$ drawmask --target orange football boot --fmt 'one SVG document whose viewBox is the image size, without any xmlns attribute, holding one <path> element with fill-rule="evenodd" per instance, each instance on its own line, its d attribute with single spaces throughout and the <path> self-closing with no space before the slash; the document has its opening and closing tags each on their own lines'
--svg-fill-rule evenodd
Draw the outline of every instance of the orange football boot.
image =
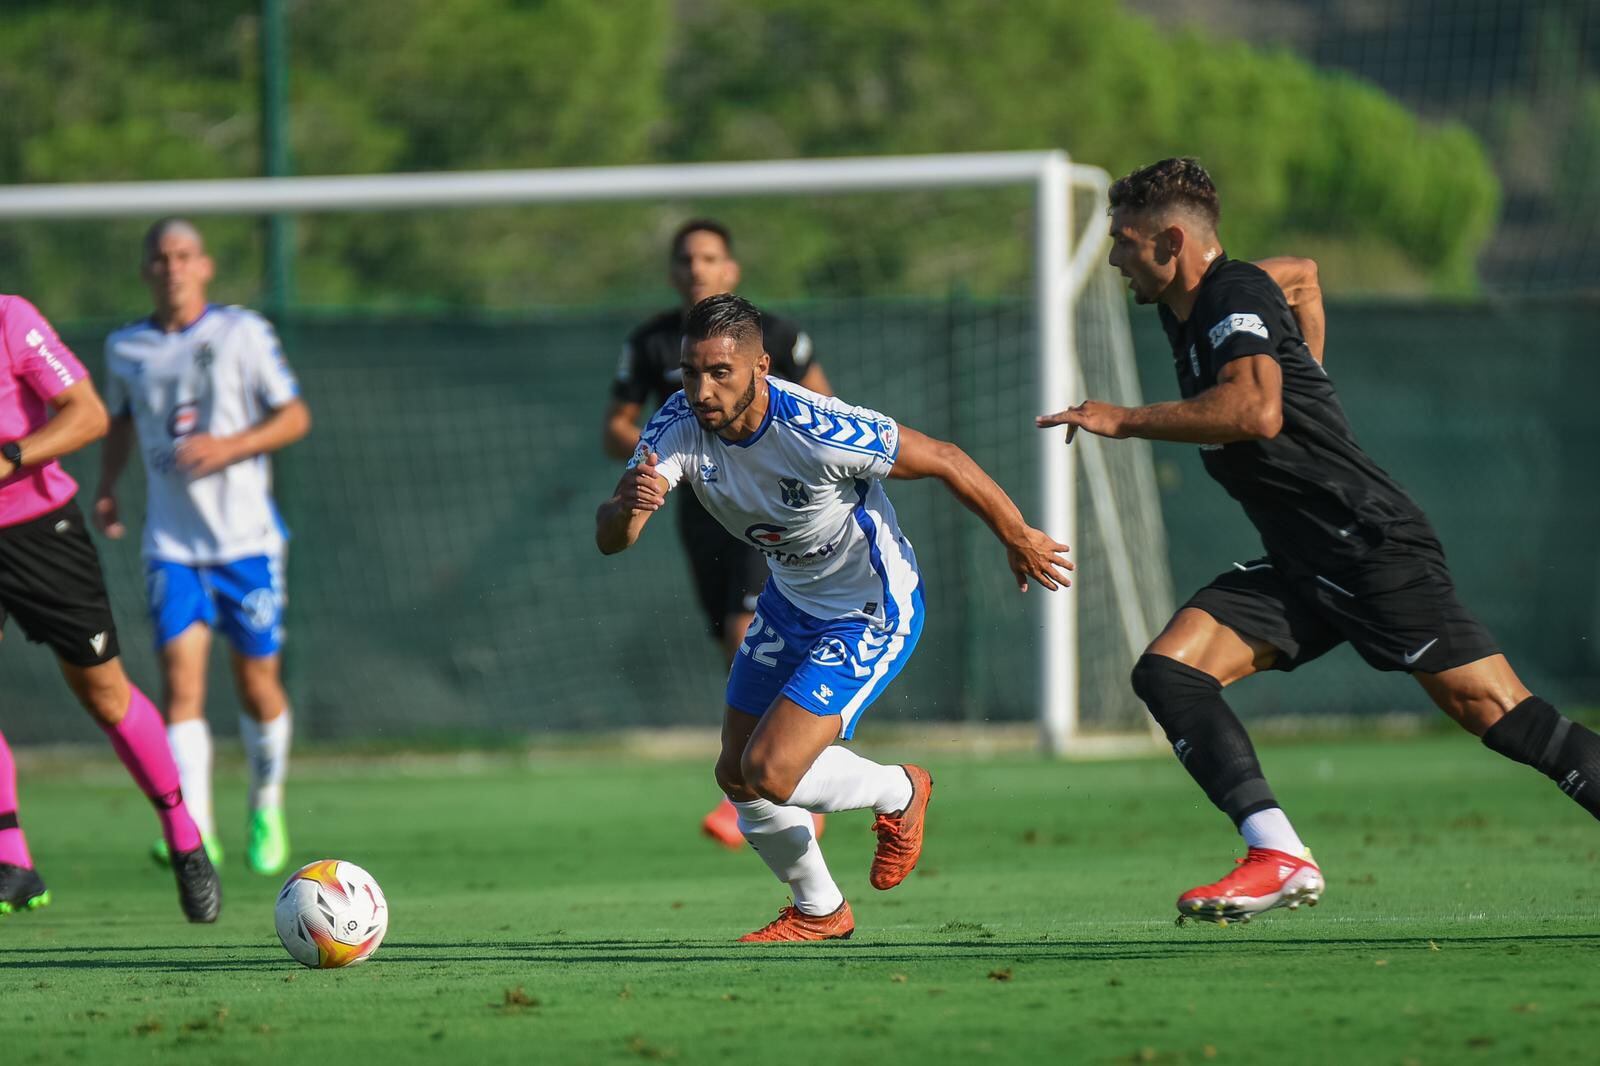
<svg viewBox="0 0 1600 1066">
<path fill-rule="evenodd" d="M 871 827 L 879 838 L 869 877 L 872 886 L 880 890 L 891 889 L 903 881 L 915 867 L 922 851 L 927 807 L 931 798 L 933 783 L 928 771 L 913 764 L 905 764 L 902 768 L 911 782 L 912 790 L 911 800 L 904 810 L 894 815 L 878 814 Z"/>
<path fill-rule="evenodd" d="M 738 826 L 737 808 L 725 797 L 720 804 L 702 820 L 701 827 L 703 834 L 732 850 L 739 850 L 746 844 Z M 825 817 L 820 814 L 812 814 L 816 834 L 819 839 L 824 833 Z"/>
<path fill-rule="evenodd" d="M 737 942 L 746 943 L 815 941 L 850 938 L 855 927 L 852 911 L 847 901 L 843 901 L 836 910 L 827 915 L 815 916 L 805 914 L 792 905 L 781 908 L 778 918 L 762 928 L 740 937 Z"/>
</svg>

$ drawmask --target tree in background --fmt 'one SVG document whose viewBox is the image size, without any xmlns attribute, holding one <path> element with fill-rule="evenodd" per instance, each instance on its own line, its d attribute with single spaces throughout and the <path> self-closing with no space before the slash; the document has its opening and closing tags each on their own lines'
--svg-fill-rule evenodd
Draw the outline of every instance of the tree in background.
<svg viewBox="0 0 1600 1066">
<path fill-rule="evenodd" d="M 290 0 L 292 143 L 298 173 L 343 173 L 1060 147 L 1116 172 L 1174 152 L 1201 155 L 1228 191 L 1230 248 L 1242 255 L 1308 249 L 1336 264 L 1360 260 L 1359 288 L 1466 292 L 1475 285 L 1475 258 L 1496 218 L 1498 186 L 1476 138 L 1458 125 L 1427 126 L 1374 88 L 1291 57 L 1190 33 L 1165 35 L 1112 0 L 1033 5 L 984 0 L 926 0 L 862 4 L 848 0 L 633 0 L 619 4 L 506 0 Z M 92 0 L 71 5 L 14 2 L 0 44 L 0 182 L 235 176 L 259 173 L 255 4 Z M 637 299 L 657 289 L 662 239 L 688 205 L 324 215 L 298 228 L 300 293 L 307 303 L 388 308 L 509 307 Z M 1021 290 L 1027 282 L 1026 196 L 990 192 L 715 205 L 735 223 L 761 267 L 754 291 L 809 295 Z M 24 224 L 0 230 L 0 250 L 19 280 L 58 315 L 104 314 L 141 305 L 132 263 L 140 222 Z M 236 285 L 247 285 L 260 255 L 252 219 L 216 219 L 206 229 Z"/>
</svg>

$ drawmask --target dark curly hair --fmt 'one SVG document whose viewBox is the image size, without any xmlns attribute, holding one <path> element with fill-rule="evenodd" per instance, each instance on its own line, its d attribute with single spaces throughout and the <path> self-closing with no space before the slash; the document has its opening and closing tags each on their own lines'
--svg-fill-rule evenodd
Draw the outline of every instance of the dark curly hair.
<svg viewBox="0 0 1600 1066">
<path fill-rule="evenodd" d="M 761 313 L 751 302 L 734 294 L 725 293 L 705 298 L 694 305 L 687 316 L 684 326 L 685 342 L 691 345 L 699 341 L 716 337 L 731 337 L 738 349 L 753 341 L 759 350 L 764 340 Z"/>
<path fill-rule="evenodd" d="M 1134 212 L 1159 211 L 1175 207 L 1187 209 L 1198 214 L 1215 229 L 1220 217 L 1220 207 L 1217 192 L 1211 178 L 1199 161 L 1188 156 L 1165 159 L 1136 170 L 1114 182 L 1109 189 L 1109 204 L 1111 209 L 1125 208 Z"/>
</svg>

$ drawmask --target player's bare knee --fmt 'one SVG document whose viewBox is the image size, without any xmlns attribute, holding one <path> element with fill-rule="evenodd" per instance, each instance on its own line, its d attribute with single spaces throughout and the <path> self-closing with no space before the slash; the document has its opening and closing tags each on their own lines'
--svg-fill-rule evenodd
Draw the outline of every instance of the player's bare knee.
<svg viewBox="0 0 1600 1066">
<path fill-rule="evenodd" d="M 118 679 L 91 678 L 80 688 L 74 687 L 81 703 L 91 716 L 104 725 L 115 725 L 121 721 L 129 707 L 130 693 L 126 682 Z"/>
<path fill-rule="evenodd" d="M 724 757 L 718 759 L 714 767 L 714 777 L 718 787 L 725 795 L 735 799 L 744 798 L 748 793 L 741 771 L 739 759 Z"/>
<path fill-rule="evenodd" d="M 740 772 L 746 789 L 759 797 L 775 803 L 785 803 L 798 783 L 794 775 L 788 773 L 774 761 L 757 755 L 753 756 L 747 751 L 741 762 Z"/>
</svg>

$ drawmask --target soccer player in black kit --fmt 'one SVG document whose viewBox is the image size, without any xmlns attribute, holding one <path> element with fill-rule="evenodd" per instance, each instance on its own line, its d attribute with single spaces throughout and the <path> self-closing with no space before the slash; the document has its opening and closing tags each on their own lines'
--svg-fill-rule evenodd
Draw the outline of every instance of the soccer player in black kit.
<svg viewBox="0 0 1600 1066">
<path fill-rule="evenodd" d="M 681 224 L 670 244 L 670 278 L 683 303 L 648 319 L 627 337 L 604 418 L 603 445 L 608 456 L 626 462 L 637 446 L 646 401 L 657 407 L 681 388 L 682 323 L 690 307 L 710 296 L 733 291 L 741 278 L 730 231 L 718 221 L 701 218 Z M 741 644 L 769 570 L 764 556 L 753 547 L 734 538 L 687 492 L 675 505 L 678 532 L 689 559 L 698 599 L 706 615 L 709 631 L 730 663 Z M 829 396 L 832 389 L 813 355 L 810 337 L 790 321 L 763 313 L 764 347 L 771 360 L 771 374 Z M 702 823 L 703 832 L 732 849 L 741 849 L 745 842 L 737 826 L 737 812 L 725 799 Z"/>
<path fill-rule="evenodd" d="M 1178 898 L 1179 913 L 1212 921 L 1245 920 L 1275 907 L 1317 902 L 1324 879 L 1265 780 L 1248 735 L 1221 695 L 1224 687 L 1261 670 L 1293 670 L 1347 640 L 1374 669 L 1411 673 L 1440 709 L 1499 754 L 1539 770 L 1593 816 L 1600 817 L 1600 738 L 1525 688 L 1485 627 L 1459 603 L 1439 540 L 1418 505 L 1359 447 L 1320 359 L 1321 331 L 1309 348 L 1280 287 L 1258 267 L 1226 257 L 1217 239 L 1218 198 L 1210 177 L 1195 160 L 1173 158 L 1139 169 L 1111 186 L 1111 264 L 1122 271 L 1138 303 L 1156 303 L 1172 347 L 1182 400 L 1129 409 L 1092 400 L 1035 421 L 1042 427 L 1062 425 L 1112 438 L 1132 437 L 1199 444 L 1207 471 L 1240 503 L 1260 534 L 1267 556 L 1234 566 L 1191 597 L 1138 660 L 1131 680 L 1183 764 L 1215 805 L 1232 818 L 1248 845 L 1247 857 L 1220 881 L 1192 889 Z"/>
</svg>

